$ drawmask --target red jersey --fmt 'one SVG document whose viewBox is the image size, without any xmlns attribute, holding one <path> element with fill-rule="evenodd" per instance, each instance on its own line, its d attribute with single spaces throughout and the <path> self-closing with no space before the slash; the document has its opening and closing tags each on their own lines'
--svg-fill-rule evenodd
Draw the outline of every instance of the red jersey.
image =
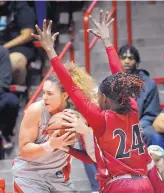
<svg viewBox="0 0 164 193">
<path fill-rule="evenodd" d="M 132 98 L 131 104 L 134 110 L 124 115 L 119 114 L 110 110 L 103 111 L 96 105 L 90 102 L 81 90 L 77 86 L 73 81 L 69 73 L 65 68 L 58 57 L 54 57 L 51 61 L 54 70 L 59 78 L 65 89 L 68 94 L 74 103 L 78 110 L 84 117 L 93 130 L 95 138 L 97 164 L 99 171 L 101 175 L 106 175 L 117 176 L 125 174 L 134 174 L 147 175 L 147 165 L 150 158 L 148 154 L 145 146 L 142 141 L 140 134 L 139 122 L 136 102 Z M 113 46 L 112 46 L 107 49 L 108 58 L 112 73 L 121 72 L 121 67 L 120 62 L 116 52 Z"/>
<path fill-rule="evenodd" d="M 138 113 L 136 111 L 132 111 L 125 115 L 122 115 L 112 111 L 106 111 L 106 129 L 104 133 L 101 137 L 95 139 L 96 152 L 96 156 L 98 167 L 100 172 L 103 176 L 107 174 L 113 176 L 118 176 L 126 174 L 130 174 L 147 175 L 147 165 L 149 162 L 150 158 L 147 152 L 147 150 L 143 142 L 141 137 L 138 117 Z"/>
</svg>

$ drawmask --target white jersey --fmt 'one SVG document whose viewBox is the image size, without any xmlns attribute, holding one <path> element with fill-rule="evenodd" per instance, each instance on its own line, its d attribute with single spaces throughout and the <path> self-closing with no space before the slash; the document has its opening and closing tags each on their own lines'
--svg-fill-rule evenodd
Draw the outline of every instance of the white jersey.
<svg viewBox="0 0 164 193">
<path fill-rule="evenodd" d="M 41 156 L 37 158 L 33 159 L 25 159 L 19 156 L 14 159 L 14 163 L 12 168 L 13 172 L 13 175 L 19 177 L 26 177 L 32 179 L 50 181 L 48 182 L 53 182 L 53 177 L 56 177 L 56 173 L 58 173 L 58 171 L 63 171 L 64 175 L 68 177 L 70 173 L 70 156 L 68 154 L 61 150 L 55 150 L 52 152 L 48 152 Z M 42 116 L 40 124 L 37 138 L 35 142 L 37 144 L 41 144 L 47 141 L 49 138 L 46 131 L 48 122 L 51 117 L 51 115 L 47 112 L 44 104 L 42 100 L 37 102 L 42 104 Z"/>
</svg>

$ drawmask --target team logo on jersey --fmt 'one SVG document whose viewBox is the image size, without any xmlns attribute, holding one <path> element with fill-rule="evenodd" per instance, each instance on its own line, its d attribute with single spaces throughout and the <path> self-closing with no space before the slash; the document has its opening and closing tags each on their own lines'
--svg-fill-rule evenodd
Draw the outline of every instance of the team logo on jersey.
<svg viewBox="0 0 164 193">
<path fill-rule="evenodd" d="M 57 172 L 56 173 L 56 178 L 64 178 L 64 176 L 62 172 L 63 171 L 59 171 Z"/>
</svg>

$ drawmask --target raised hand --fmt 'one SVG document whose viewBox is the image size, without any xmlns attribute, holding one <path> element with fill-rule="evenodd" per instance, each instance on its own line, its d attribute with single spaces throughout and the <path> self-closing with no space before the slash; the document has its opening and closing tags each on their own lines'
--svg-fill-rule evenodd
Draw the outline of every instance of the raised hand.
<svg viewBox="0 0 164 193">
<path fill-rule="evenodd" d="M 94 26 L 94 29 L 88 29 L 88 32 L 90 32 L 94 34 L 96 36 L 102 39 L 102 40 L 107 42 L 111 44 L 112 40 L 111 42 L 110 30 L 111 31 L 110 29 L 114 20 L 115 19 L 113 19 L 109 21 L 108 22 L 108 17 L 109 13 L 108 10 L 105 14 L 104 20 L 103 17 L 103 10 L 100 10 L 99 21 L 98 23 L 95 19 L 94 20 L 90 14 L 90 19 L 92 22 Z"/>
<path fill-rule="evenodd" d="M 54 43 L 58 34 L 60 33 L 58 32 L 57 32 L 53 35 L 51 34 L 52 24 L 52 20 L 48 23 L 48 27 L 47 28 L 47 23 L 46 19 L 44 19 L 43 24 L 43 30 L 42 32 L 38 25 L 35 25 L 38 35 L 36 34 L 32 34 L 34 33 L 30 34 L 37 40 L 40 41 L 40 42 L 42 46 L 45 50 L 46 51 L 50 51 L 54 49 Z"/>
</svg>

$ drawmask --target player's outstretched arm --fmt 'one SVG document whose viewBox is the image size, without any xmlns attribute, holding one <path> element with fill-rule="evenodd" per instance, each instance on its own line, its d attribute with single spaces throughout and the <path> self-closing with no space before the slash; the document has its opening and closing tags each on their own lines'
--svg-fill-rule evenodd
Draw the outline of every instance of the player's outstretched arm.
<svg viewBox="0 0 164 193">
<path fill-rule="evenodd" d="M 82 150 L 74 148 L 70 146 L 65 147 L 59 148 L 62 150 L 66 152 L 70 155 L 81 161 L 86 163 L 91 164 L 95 163 L 94 160 L 91 159 L 91 158 L 86 151 L 87 150 Z"/>
<path fill-rule="evenodd" d="M 96 37 L 101 38 L 102 41 L 106 49 L 107 55 L 108 55 L 109 65 L 112 72 L 112 74 L 114 74 L 118 72 L 122 72 L 122 67 L 120 63 L 120 61 L 114 47 L 113 48 L 112 42 L 111 33 L 110 33 L 113 21 L 115 20 L 113 19 L 112 19 L 108 21 L 108 17 L 109 13 L 108 10 L 105 14 L 105 16 L 103 19 L 103 10 L 100 10 L 99 18 L 99 22 L 98 22 L 91 16 L 90 15 L 90 19 L 94 26 L 94 29 L 88 29 L 88 32 L 90 32 L 96 36 Z"/>
<path fill-rule="evenodd" d="M 103 129 L 100 131 L 100 128 L 104 128 L 105 131 L 105 115 L 104 117 L 105 112 L 104 112 L 96 105 L 90 102 L 86 96 L 84 94 L 77 86 L 73 81 L 69 73 L 61 62 L 57 55 L 56 51 L 54 49 L 54 44 L 56 37 L 59 33 L 58 32 L 51 36 L 51 31 L 52 21 L 50 21 L 48 27 L 46 25 L 46 20 L 44 20 L 43 25 L 43 32 L 36 24 L 36 29 L 38 33 L 38 35 L 34 34 L 32 34 L 33 37 L 40 41 L 41 44 L 47 53 L 52 65 L 54 70 L 59 78 L 65 89 L 68 94 L 74 103 L 78 110 L 84 117 L 92 128 L 94 128 L 95 135 L 99 136 L 103 133 L 104 133 Z"/>
</svg>

